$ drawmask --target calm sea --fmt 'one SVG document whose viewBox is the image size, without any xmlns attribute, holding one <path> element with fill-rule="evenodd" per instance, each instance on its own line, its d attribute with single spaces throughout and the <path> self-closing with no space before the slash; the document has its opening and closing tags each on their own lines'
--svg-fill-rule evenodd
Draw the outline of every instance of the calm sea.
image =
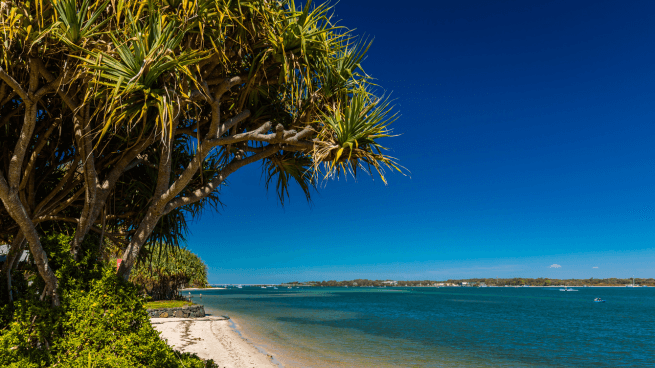
<svg viewBox="0 0 655 368">
<path fill-rule="evenodd" d="M 333 288 L 266 289 L 246 287 L 209 291 L 193 292 L 194 300 L 205 305 L 208 313 L 232 317 L 240 331 L 255 344 L 274 356 L 286 367 L 655 367 L 655 288 L 578 288 L 578 292 L 562 292 L 555 288 Z M 593 303 L 595 297 L 602 297 L 607 303 Z"/>
</svg>

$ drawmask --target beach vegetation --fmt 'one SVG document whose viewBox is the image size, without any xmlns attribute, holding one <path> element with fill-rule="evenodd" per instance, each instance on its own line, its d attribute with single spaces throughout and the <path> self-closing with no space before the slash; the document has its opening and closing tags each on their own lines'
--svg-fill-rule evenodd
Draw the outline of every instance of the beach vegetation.
<svg viewBox="0 0 655 368">
<path fill-rule="evenodd" d="M 137 286 L 118 276 L 111 262 L 97 262 L 98 243 L 86 241 L 82 244 L 79 261 L 72 263 L 70 255 L 70 236 L 51 235 L 43 237 L 43 244 L 52 259 L 51 264 L 60 281 L 60 305 L 57 309 L 37 291 L 45 288 L 45 282 L 35 276 L 34 265 L 27 264 L 15 271 L 25 274 L 31 282 L 23 285 L 24 289 L 13 303 L 3 305 L 0 312 L 3 323 L 0 333 L 0 367 L 40 367 L 47 366 L 70 367 L 213 367 L 213 361 L 206 362 L 192 355 L 178 353 L 159 338 L 159 334 L 152 326 L 146 311 L 145 298 Z"/>
</svg>

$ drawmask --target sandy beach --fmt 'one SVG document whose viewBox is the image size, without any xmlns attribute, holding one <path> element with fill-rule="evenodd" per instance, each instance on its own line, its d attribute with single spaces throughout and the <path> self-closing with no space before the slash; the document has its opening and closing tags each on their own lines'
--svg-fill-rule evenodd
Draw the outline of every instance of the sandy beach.
<svg viewBox="0 0 655 368">
<path fill-rule="evenodd" d="M 161 332 L 161 337 L 177 350 L 181 352 L 188 352 L 197 354 L 201 359 L 212 359 L 222 368 L 279 367 L 273 361 L 272 357 L 263 353 L 237 333 L 230 325 L 230 320 L 224 317 L 207 316 L 203 318 L 151 318 L 151 322 L 154 328 Z"/>
</svg>

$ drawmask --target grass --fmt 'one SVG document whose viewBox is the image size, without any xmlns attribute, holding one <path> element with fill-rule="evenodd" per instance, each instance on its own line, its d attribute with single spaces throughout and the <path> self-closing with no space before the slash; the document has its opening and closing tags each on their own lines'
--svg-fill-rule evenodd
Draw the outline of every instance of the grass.
<svg viewBox="0 0 655 368">
<path fill-rule="evenodd" d="M 178 300 L 165 300 L 163 301 L 154 301 L 145 303 L 146 309 L 152 309 L 171 308 L 175 308 L 193 305 L 193 303 L 188 301 Z"/>
</svg>

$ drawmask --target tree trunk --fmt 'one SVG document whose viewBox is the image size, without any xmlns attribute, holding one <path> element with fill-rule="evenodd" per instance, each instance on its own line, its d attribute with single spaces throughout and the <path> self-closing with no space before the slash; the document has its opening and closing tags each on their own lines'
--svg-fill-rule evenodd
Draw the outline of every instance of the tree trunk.
<svg viewBox="0 0 655 368">
<path fill-rule="evenodd" d="M 30 251 L 33 257 L 39 273 L 45 282 L 47 287 L 47 291 L 52 294 L 52 301 L 54 306 L 59 306 L 60 302 L 58 292 L 58 280 L 52 269 L 49 265 L 47 255 L 40 242 L 40 238 L 33 223 L 27 213 L 17 194 L 10 192 L 4 177 L 0 174 L 0 197 L 5 207 L 12 218 L 17 222 L 29 245 Z"/>
<path fill-rule="evenodd" d="M 7 288 L 8 289 L 9 301 L 13 303 L 12 280 L 11 275 L 11 271 L 15 262 L 20 259 L 21 253 L 25 239 L 20 231 L 19 231 L 17 235 L 15 236 L 7 255 L 6 261 L 5 262 L 0 273 L 6 276 Z"/>
</svg>

